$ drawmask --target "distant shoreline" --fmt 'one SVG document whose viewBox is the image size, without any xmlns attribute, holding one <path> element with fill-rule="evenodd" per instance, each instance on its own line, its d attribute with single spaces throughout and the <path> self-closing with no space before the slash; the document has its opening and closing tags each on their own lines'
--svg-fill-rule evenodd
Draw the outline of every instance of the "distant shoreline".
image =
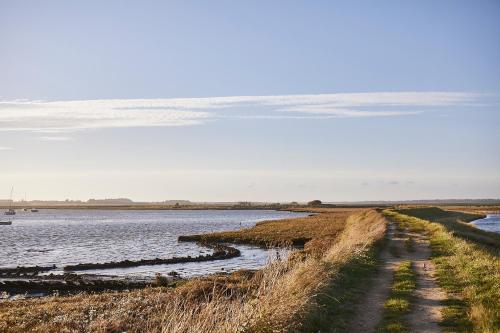
<svg viewBox="0 0 500 333">
<path fill-rule="evenodd" d="M 22 204 L 6 205 L 0 205 L 0 209 L 7 209 L 11 208 L 16 210 L 20 209 L 36 207 L 38 209 L 80 209 L 84 210 L 88 209 L 105 210 L 283 210 L 306 209 L 310 209 L 312 206 L 302 205 L 275 204 L 263 205 L 241 206 L 236 204 L 234 205 L 213 205 L 209 204 L 205 205 L 198 205 L 194 204 L 190 205 L 158 205 L 146 204 L 124 205 L 88 205 L 84 204 L 80 205 L 28 205 Z M 385 207 L 390 205 L 336 205 L 324 204 L 318 208 L 366 208 Z"/>
<path fill-rule="evenodd" d="M 252 205 L 226 204 L 193 204 L 177 205 L 145 204 L 114 205 L 70 204 L 49 204 L 45 205 L 41 204 L 17 204 L 9 205 L 1 202 L 0 210 L 14 209 L 17 210 L 34 208 L 41 209 L 74 210 L 171 210 L 173 211 L 178 210 L 182 211 L 189 210 L 284 210 L 289 211 L 309 209 L 314 207 L 303 204 L 291 205 L 293 204 L 256 204 Z M 448 204 L 440 204 L 435 206 L 443 207 L 446 209 L 453 210 L 499 214 L 500 212 L 500 205 L 496 204 L 464 204 L 460 205 L 453 203 Z M 397 206 L 404 207 L 425 207 L 429 204 L 405 204 L 383 203 L 377 204 L 373 203 L 365 204 L 361 203 L 357 204 L 323 204 L 315 208 L 384 208 Z"/>
</svg>

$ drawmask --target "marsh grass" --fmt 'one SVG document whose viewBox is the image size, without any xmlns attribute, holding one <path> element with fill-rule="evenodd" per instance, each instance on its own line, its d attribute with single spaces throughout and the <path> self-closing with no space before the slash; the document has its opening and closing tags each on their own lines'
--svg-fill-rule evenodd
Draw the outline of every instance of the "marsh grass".
<svg viewBox="0 0 500 333">
<path fill-rule="evenodd" d="M 157 273 L 155 276 L 155 285 L 159 287 L 164 287 L 168 286 L 169 282 L 168 278 L 164 276 L 160 273 Z"/>
<path fill-rule="evenodd" d="M 178 239 L 185 241 L 194 241 L 238 243 L 252 244 L 269 247 L 270 246 L 282 246 L 284 245 L 305 246 L 309 252 L 314 252 L 321 255 L 325 253 L 331 244 L 344 228 L 348 217 L 353 214 L 368 211 L 365 209 L 352 208 L 348 209 L 327 209 L 317 210 L 320 214 L 301 218 L 295 218 L 260 222 L 251 228 L 234 231 L 210 233 L 208 234 L 183 236 Z"/>
<path fill-rule="evenodd" d="M 467 240 L 453 230 L 453 224 L 444 225 L 440 223 L 431 222 L 415 217 L 406 215 L 393 211 L 385 210 L 384 214 L 392 220 L 416 230 L 422 230 L 428 233 L 439 285 L 447 291 L 449 300 L 445 304 L 443 325 L 446 332 L 476 332 L 491 333 L 500 331 L 500 263 L 498 251 L 493 250 L 490 245 L 483 245 L 476 240 Z"/>
<path fill-rule="evenodd" d="M 91 332 L 100 333 L 123 332 L 133 333 L 146 332 L 158 333 L 227 332 L 311 332 L 311 327 L 327 327 L 334 322 L 345 322 L 348 314 L 340 308 L 331 307 L 333 312 L 324 311 L 325 299 L 337 296 L 354 302 L 356 295 L 348 295 L 346 290 L 338 290 L 334 286 L 343 283 L 347 286 L 363 279 L 363 273 L 373 270 L 373 245 L 385 235 L 385 220 L 378 212 L 365 210 L 349 215 L 339 213 L 344 219 L 341 231 L 332 236 L 326 224 L 329 218 L 324 216 L 323 224 L 317 219 L 327 230 L 326 236 L 309 251 L 297 251 L 289 256 L 288 260 L 275 261 L 256 273 L 236 273 L 226 276 L 201 278 L 186 282 L 175 288 L 152 288 L 124 293 L 105 293 L 93 295 L 85 294 L 67 297 L 58 296 L 34 300 L 24 300 L 0 303 L 0 332 L 42 332 L 46 333 L 63 332 Z M 330 222 L 337 227 L 341 218 L 330 212 Z M 358 272 L 352 279 L 345 275 L 350 271 Z M 365 266 L 360 270 L 359 262 L 364 262 Z M 327 248 L 322 252 L 317 250 Z"/>
<path fill-rule="evenodd" d="M 305 261 L 294 267 L 292 271 L 288 273 L 285 279 L 288 283 L 281 283 L 271 290 L 278 296 L 270 302 L 260 302 L 265 310 L 265 318 L 271 318 L 267 323 L 273 323 L 268 326 L 257 323 L 255 327 L 259 329 L 250 332 L 315 332 L 321 329 L 325 331 L 333 325 L 340 325 L 347 322 L 349 313 L 341 310 L 338 305 L 341 298 L 354 302 L 357 296 L 353 294 L 348 295 L 348 290 L 339 290 L 338 285 L 353 283 L 362 279 L 361 271 L 372 271 L 374 245 L 383 238 L 386 228 L 384 218 L 374 211 L 355 214 L 349 217 L 344 230 L 325 254 L 320 259 L 316 256 L 310 256 Z M 346 277 L 345 273 L 351 269 L 356 272 L 358 276 Z M 283 308 L 283 316 L 276 317 L 279 308 Z M 354 266 L 364 260 L 365 266 L 354 268 Z M 297 294 L 301 295 L 294 301 L 295 297 L 289 298 Z"/>
<path fill-rule="evenodd" d="M 383 316 L 381 322 L 377 328 L 377 332 L 388 332 L 392 333 L 409 332 L 405 318 L 405 315 L 409 313 L 410 311 L 413 294 L 416 287 L 416 274 L 411 261 L 403 261 L 396 269 L 394 273 L 394 277 L 389 298 L 385 303 Z"/>
</svg>

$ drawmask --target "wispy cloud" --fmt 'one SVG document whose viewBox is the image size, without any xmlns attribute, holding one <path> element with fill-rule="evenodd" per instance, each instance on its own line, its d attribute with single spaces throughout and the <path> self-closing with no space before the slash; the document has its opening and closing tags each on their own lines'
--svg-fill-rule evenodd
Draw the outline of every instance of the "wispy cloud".
<svg viewBox="0 0 500 333">
<path fill-rule="evenodd" d="M 422 111 L 377 111 L 375 110 L 371 111 L 351 109 L 330 107 L 328 106 L 320 106 L 312 105 L 314 106 L 297 107 L 287 108 L 289 109 L 279 110 L 282 112 L 291 112 L 308 115 L 315 115 L 319 116 L 323 118 L 350 118 L 373 117 L 384 117 L 405 116 L 414 115 L 422 113 Z"/>
<path fill-rule="evenodd" d="M 314 119 L 376 117 L 389 117 L 415 115 L 420 113 L 427 108 L 444 108 L 450 106 L 461 106 L 479 103 L 481 95 L 472 93 L 448 92 L 380 92 L 376 93 L 357 93 L 335 94 L 258 96 L 243 96 L 196 98 L 146 99 L 123 99 L 64 101 L 29 101 L 21 100 L 0 102 L 0 131 L 34 131 L 48 133 L 66 132 L 89 129 L 166 126 L 184 126 L 195 125 L 222 118 L 293 119 L 309 118 Z"/>
<path fill-rule="evenodd" d="M 71 137 L 65 136 L 43 136 L 38 138 L 41 140 L 44 141 L 68 141 L 72 139 Z"/>
<path fill-rule="evenodd" d="M 0 102 L 0 130 L 23 131 L 35 131 L 51 133 L 89 129 L 135 127 L 166 126 L 181 126 L 197 124 L 209 118 L 209 112 L 196 112 L 184 110 L 176 110 L 167 108 L 150 110 L 144 108 L 150 105 L 158 104 L 158 100 L 87 100 L 89 101 L 29 102 Z"/>
</svg>

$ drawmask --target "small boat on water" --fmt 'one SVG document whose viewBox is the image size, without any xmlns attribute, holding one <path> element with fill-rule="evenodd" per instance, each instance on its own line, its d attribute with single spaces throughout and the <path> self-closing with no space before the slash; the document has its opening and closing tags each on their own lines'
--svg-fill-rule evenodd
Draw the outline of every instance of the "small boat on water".
<svg viewBox="0 0 500 333">
<path fill-rule="evenodd" d="M 4 212 L 4 215 L 11 215 L 11 216 L 16 214 L 16 211 L 12 208 L 13 200 L 13 194 L 14 188 L 12 187 L 10 194 L 10 208 L 8 210 Z"/>
<path fill-rule="evenodd" d="M 12 225 L 12 221 L 0 221 L 0 225 Z"/>
<path fill-rule="evenodd" d="M 39 212 L 39 210 L 35 208 L 33 208 L 32 207 L 31 212 Z"/>
</svg>

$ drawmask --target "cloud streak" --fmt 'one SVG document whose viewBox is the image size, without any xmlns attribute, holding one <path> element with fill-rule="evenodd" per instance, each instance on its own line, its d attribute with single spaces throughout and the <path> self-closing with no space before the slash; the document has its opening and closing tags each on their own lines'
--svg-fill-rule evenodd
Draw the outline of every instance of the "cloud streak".
<svg viewBox="0 0 500 333">
<path fill-rule="evenodd" d="M 388 117 L 416 115 L 429 108 L 437 109 L 453 106 L 462 106 L 478 104 L 481 97 L 479 94 L 454 92 L 380 92 L 374 93 L 321 94 L 299 95 L 210 97 L 204 98 L 138 99 L 122 99 L 63 101 L 0 101 L 0 131 L 31 131 L 49 133 L 67 132 L 90 129 L 167 126 L 186 126 L 197 125 L 223 118 L 288 119 L 318 119 L 341 118 Z"/>
<path fill-rule="evenodd" d="M 41 136 L 43 137 L 38 138 L 43 141 L 67 141 L 71 140 L 71 137 L 63 136 Z"/>
</svg>

